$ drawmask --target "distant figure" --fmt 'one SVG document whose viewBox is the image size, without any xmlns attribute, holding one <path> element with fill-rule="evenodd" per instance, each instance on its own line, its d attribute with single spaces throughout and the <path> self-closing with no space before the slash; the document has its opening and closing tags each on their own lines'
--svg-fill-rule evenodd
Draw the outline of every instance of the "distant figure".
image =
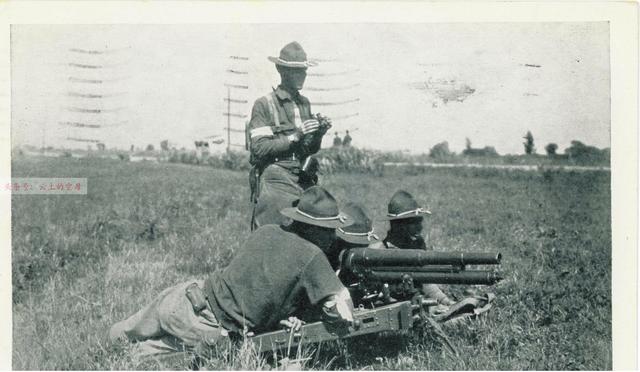
<svg viewBox="0 0 640 372">
<path fill-rule="evenodd" d="M 338 147 L 342 146 L 342 141 L 338 134 L 338 132 L 335 132 L 335 136 L 333 140 L 333 145 L 334 147 Z"/>
<path fill-rule="evenodd" d="M 348 129 L 344 138 L 342 141 L 342 145 L 346 147 L 349 147 L 351 143 L 352 139 L 352 137 L 350 135 Z"/>
</svg>

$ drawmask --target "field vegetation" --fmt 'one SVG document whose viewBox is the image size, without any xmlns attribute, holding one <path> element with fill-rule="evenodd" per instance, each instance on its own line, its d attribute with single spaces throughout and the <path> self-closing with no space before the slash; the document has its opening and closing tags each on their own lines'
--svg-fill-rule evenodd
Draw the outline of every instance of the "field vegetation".
<svg viewBox="0 0 640 372">
<path fill-rule="evenodd" d="M 611 369 L 611 252 L 610 177 L 608 173 L 586 172 L 509 172 L 477 169 L 431 170 L 349 174 L 338 172 L 321 176 L 321 183 L 341 201 L 353 200 L 366 204 L 372 215 L 383 215 L 388 199 L 396 189 L 405 188 L 434 213 L 428 221 L 429 241 L 437 250 L 500 251 L 503 255 L 502 270 L 507 278 L 491 290 L 498 296 L 493 309 L 480 319 L 444 327 L 451 341 L 460 353 L 454 356 L 429 331 L 395 335 L 382 335 L 312 346 L 300 351 L 305 369 L 508 370 Z M 130 345 L 110 345 L 105 339 L 109 326 L 141 308 L 163 289 L 184 280 L 202 277 L 226 265 L 248 236 L 250 211 L 247 172 L 169 163 L 131 163 L 108 159 L 15 157 L 12 165 L 13 177 L 87 177 L 90 192 L 83 196 L 58 195 L 12 196 L 13 369 L 187 369 L 184 358 L 139 362 L 132 357 Z M 271 356 L 257 356 L 249 343 L 216 349 L 204 367 L 215 369 L 265 369 L 275 366 Z M 459 297 L 462 289 L 451 285 L 445 289 Z M 386 226 L 382 222 L 375 227 L 383 236 Z"/>
</svg>

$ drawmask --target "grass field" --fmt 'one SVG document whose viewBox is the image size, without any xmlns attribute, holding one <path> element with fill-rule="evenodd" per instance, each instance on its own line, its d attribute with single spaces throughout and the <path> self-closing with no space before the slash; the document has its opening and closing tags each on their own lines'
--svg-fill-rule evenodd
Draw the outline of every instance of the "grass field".
<svg viewBox="0 0 640 372">
<path fill-rule="evenodd" d="M 522 369 L 611 369 L 611 258 L 610 175 L 597 173 L 445 171 L 436 169 L 417 174 L 357 175 L 339 174 L 323 177 L 321 183 L 341 201 L 353 200 L 365 203 L 374 215 L 381 215 L 391 194 L 400 187 L 410 191 L 433 212 L 428 224 L 430 243 L 440 250 L 502 251 L 505 280 L 492 289 L 498 295 L 493 309 L 481 319 L 445 328 L 461 355 L 456 358 L 429 334 L 388 335 L 331 343 L 304 351 L 312 357 L 303 367 L 310 369 L 481 369 L 485 370 Z M 86 196 L 12 196 L 13 344 L 13 369 L 186 369 L 183 360 L 137 363 L 126 346 L 107 344 L 105 336 L 110 325 L 136 311 L 165 288 L 180 281 L 203 276 L 225 265 L 247 237 L 250 216 L 246 173 L 175 164 L 129 163 L 103 159 L 45 158 L 20 157 L 12 161 L 13 177 L 87 177 L 90 191 Z M 253 369 L 269 367 L 270 361 L 252 354 L 248 344 L 239 349 L 222 350 L 206 366 L 215 369 Z M 446 289 L 457 295 L 461 290 L 452 286 Z M 384 232 L 385 224 L 376 227 Z"/>
</svg>

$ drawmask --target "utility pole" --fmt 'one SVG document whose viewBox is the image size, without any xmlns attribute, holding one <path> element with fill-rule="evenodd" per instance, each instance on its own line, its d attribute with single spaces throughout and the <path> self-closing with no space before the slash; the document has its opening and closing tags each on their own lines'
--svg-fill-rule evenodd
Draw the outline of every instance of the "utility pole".
<svg viewBox="0 0 640 372">
<path fill-rule="evenodd" d="M 230 135 L 231 131 L 230 120 L 231 122 L 231 117 L 230 113 L 231 113 L 230 109 L 231 99 L 230 87 L 227 87 L 227 114 L 228 112 L 227 119 L 227 152 L 230 152 L 231 141 L 231 137 Z"/>
<path fill-rule="evenodd" d="M 65 118 L 57 123 L 66 127 L 66 141 L 94 144 L 105 144 L 105 129 L 119 126 L 127 122 L 122 120 L 115 122 L 117 112 L 121 111 L 123 107 L 111 107 L 119 101 L 117 97 L 127 93 L 105 90 L 114 87 L 114 83 L 124 78 L 114 76 L 111 67 L 119 65 L 112 63 L 111 55 L 124 49 L 123 48 L 114 50 L 97 49 L 69 48 L 68 65 L 70 75 L 68 79 L 70 83 L 66 94 L 68 106 L 64 107 L 67 113 Z"/>
<path fill-rule="evenodd" d="M 241 99 L 238 97 L 232 97 L 231 92 L 232 89 L 239 89 L 248 90 L 248 86 L 244 80 L 248 77 L 248 72 L 245 65 L 244 68 L 236 68 L 232 66 L 226 70 L 230 77 L 231 81 L 223 85 L 227 88 L 227 96 L 222 100 L 226 101 L 226 111 L 222 114 L 227 117 L 227 123 L 226 127 L 227 137 L 227 152 L 230 152 L 232 146 L 239 147 L 246 147 L 243 145 L 232 143 L 231 138 L 231 133 L 245 133 L 244 129 L 232 128 L 231 121 L 231 117 L 237 117 L 242 119 L 246 119 L 247 115 L 243 113 L 244 109 L 232 113 L 231 109 L 232 103 L 242 104 L 246 104 L 249 102 L 245 99 Z M 248 57 L 234 56 L 230 56 L 229 58 L 242 64 L 248 60 Z M 240 78 L 240 83 L 236 80 Z"/>
</svg>

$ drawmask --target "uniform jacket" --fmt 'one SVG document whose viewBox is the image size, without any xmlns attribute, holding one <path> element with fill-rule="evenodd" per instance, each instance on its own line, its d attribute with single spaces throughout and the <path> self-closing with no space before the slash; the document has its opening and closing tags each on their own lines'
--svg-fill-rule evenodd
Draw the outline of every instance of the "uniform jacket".
<svg viewBox="0 0 640 372">
<path fill-rule="evenodd" d="M 249 124 L 250 148 L 251 155 L 250 162 L 254 165 L 266 166 L 275 163 L 289 170 L 299 169 L 301 160 L 317 152 L 320 148 L 322 136 L 319 132 L 304 137 L 300 142 L 290 142 L 287 136 L 294 133 L 301 126 L 303 122 L 312 118 L 309 99 L 297 93 L 294 97 L 280 85 L 273 93 L 258 99 L 254 104 Z M 299 113 L 299 118 L 296 114 L 296 107 Z M 278 123 L 274 122 L 277 117 Z"/>
</svg>

